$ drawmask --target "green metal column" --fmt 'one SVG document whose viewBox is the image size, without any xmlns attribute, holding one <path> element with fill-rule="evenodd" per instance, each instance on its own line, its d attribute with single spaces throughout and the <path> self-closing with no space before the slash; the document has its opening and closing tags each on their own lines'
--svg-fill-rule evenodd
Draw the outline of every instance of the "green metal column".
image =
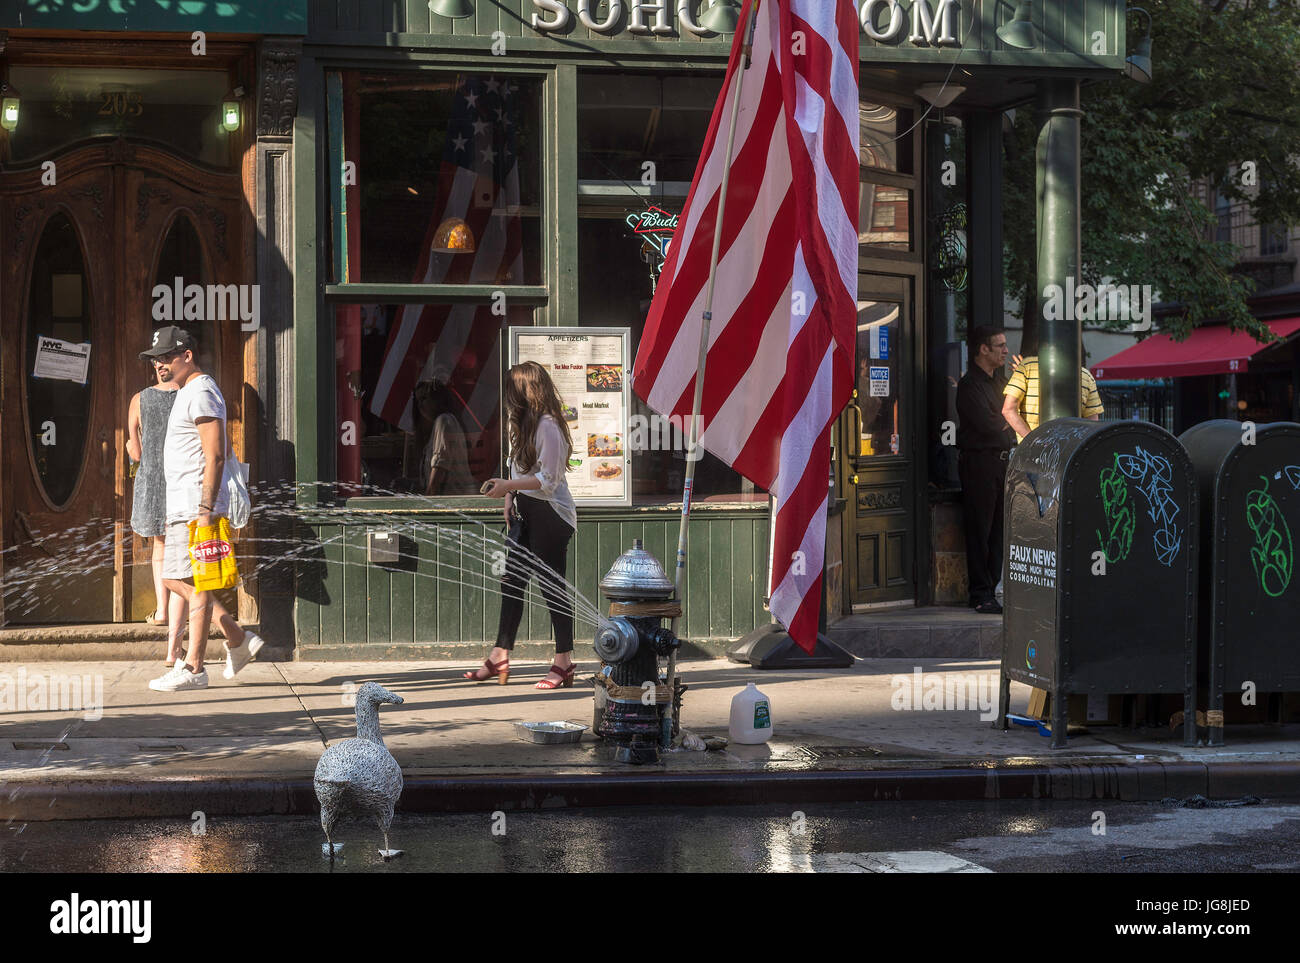
<svg viewBox="0 0 1300 963">
<path fill-rule="evenodd" d="M 1037 186 L 1037 283 L 1039 299 L 1039 402 L 1040 424 L 1059 417 L 1079 417 L 1081 334 L 1074 310 L 1074 290 L 1079 278 L 1081 240 L 1080 227 L 1080 186 L 1081 178 L 1079 84 L 1076 78 L 1040 80 L 1037 93 L 1036 116 L 1038 135 L 1036 156 Z M 1056 320 L 1048 320 L 1042 311 L 1052 287 L 1057 285 L 1063 309 Z"/>
<path fill-rule="evenodd" d="M 1005 310 L 1003 266 L 1002 205 L 1003 154 L 1002 113 L 998 111 L 972 111 L 967 120 L 967 131 L 969 218 L 967 251 L 970 286 L 968 327 L 991 324 L 1001 325 Z"/>
<path fill-rule="evenodd" d="M 576 324 L 578 317 L 578 223 L 577 208 L 578 186 L 578 133 L 577 129 L 578 71 L 575 65 L 559 64 L 547 87 L 548 106 L 553 110 L 547 129 L 552 138 L 548 146 L 547 201 L 554 230 L 550 237 L 549 250 L 553 255 L 548 267 L 551 281 L 549 303 L 538 313 L 545 313 L 545 323 L 553 325 Z"/>
<path fill-rule="evenodd" d="M 295 422 L 294 448 L 296 468 L 295 490 L 298 506 L 316 505 L 320 498 L 319 481 L 324 477 L 321 470 L 321 427 L 317 415 L 323 409 L 319 389 L 320 371 L 329 371 L 322 358 L 333 358 L 332 321 L 328 337 L 321 337 L 318 332 L 320 302 L 317 284 L 320 269 L 317 237 L 328 236 L 318 229 L 317 208 L 318 196 L 317 169 L 319 164 L 317 139 L 318 121 L 323 98 L 317 61 L 304 55 L 299 65 L 300 109 L 294 121 L 294 151 L 293 222 L 297 240 L 294 269 L 294 342 L 295 376 L 294 388 Z"/>
</svg>

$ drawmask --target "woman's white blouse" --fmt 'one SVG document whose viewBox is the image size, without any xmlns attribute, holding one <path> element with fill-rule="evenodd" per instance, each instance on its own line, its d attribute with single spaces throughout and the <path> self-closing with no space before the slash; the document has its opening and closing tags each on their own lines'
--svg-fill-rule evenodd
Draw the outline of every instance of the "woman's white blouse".
<svg viewBox="0 0 1300 963">
<path fill-rule="evenodd" d="M 560 517 L 576 531 L 577 513 L 575 504 L 566 481 L 567 458 L 566 447 L 562 431 L 551 415 L 543 415 L 538 424 L 535 441 L 538 453 L 538 462 L 527 471 L 518 468 L 512 457 L 510 468 L 511 480 L 535 476 L 541 484 L 540 490 L 529 490 L 519 493 L 535 498 L 548 501 Z"/>
</svg>

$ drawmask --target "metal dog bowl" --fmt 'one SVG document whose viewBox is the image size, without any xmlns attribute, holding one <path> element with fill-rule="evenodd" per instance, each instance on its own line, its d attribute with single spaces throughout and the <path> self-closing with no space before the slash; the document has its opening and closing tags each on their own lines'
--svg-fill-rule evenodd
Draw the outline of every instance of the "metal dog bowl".
<svg viewBox="0 0 1300 963">
<path fill-rule="evenodd" d="M 552 722 L 515 722 L 515 728 L 521 739 L 537 744 L 569 744 L 579 742 L 588 727 L 563 721 Z"/>
</svg>

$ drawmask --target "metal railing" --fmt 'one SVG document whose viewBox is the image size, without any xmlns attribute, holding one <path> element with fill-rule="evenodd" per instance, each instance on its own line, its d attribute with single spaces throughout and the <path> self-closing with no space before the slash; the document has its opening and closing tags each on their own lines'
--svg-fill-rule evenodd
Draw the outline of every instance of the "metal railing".
<svg viewBox="0 0 1300 963">
<path fill-rule="evenodd" d="M 1215 240 L 1232 244 L 1239 249 L 1241 259 L 1284 254 L 1291 250 L 1290 239 L 1291 231 L 1282 225 L 1258 224 L 1245 203 L 1239 203 L 1218 211 L 1218 224 L 1215 230 Z"/>
<path fill-rule="evenodd" d="M 1103 421 L 1141 420 L 1152 423 L 1172 432 L 1174 424 L 1174 396 L 1173 387 L 1171 383 L 1157 381 L 1149 384 L 1112 386 L 1102 383 L 1097 386 L 1104 406 Z"/>
</svg>

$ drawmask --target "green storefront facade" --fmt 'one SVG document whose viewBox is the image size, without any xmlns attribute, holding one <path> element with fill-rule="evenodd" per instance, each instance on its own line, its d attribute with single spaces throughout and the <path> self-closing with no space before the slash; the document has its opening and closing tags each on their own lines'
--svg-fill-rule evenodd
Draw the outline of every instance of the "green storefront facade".
<svg viewBox="0 0 1300 963">
<path fill-rule="evenodd" d="M 249 109 L 259 119 L 240 155 L 249 228 L 249 274 L 261 287 L 263 327 L 244 336 L 244 454 L 258 483 L 291 485 L 297 519 L 268 519 L 251 541 L 268 562 L 292 540 L 292 564 L 267 565 L 240 605 L 270 632 L 295 639 L 298 658 L 414 658 L 477 654 L 495 636 L 500 508 L 462 489 L 421 494 L 427 420 L 411 389 L 427 382 L 447 386 L 462 403 L 474 479 L 500 470 L 499 396 L 505 329 L 521 325 L 630 327 L 633 353 L 653 287 L 656 255 L 628 222 L 653 207 L 669 217 L 681 210 L 732 39 L 706 30 L 710 0 L 465 0 L 471 16 L 452 20 L 438 0 L 307 0 L 301 3 L 209 5 L 215 9 L 275 11 L 223 33 L 220 21 L 150 21 L 150 4 L 137 5 L 135 20 L 76 21 L 65 9 L 7 24 L 10 34 L 54 41 L 75 31 L 108 49 L 141 34 L 210 29 L 209 41 L 250 45 Z M 1018 12 L 1007 0 L 872 0 L 861 4 L 860 111 L 863 134 L 859 304 L 862 391 L 837 426 L 827 564 L 831 618 L 863 606 L 951 602 L 960 578 L 949 556 L 959 497 L 941 440 L 968 325 L 1002 318 L 999 190 L 1003 110 L 1036 100 L 1068 137 L 1075 83 L 1120 75 L 1126 62 L 1123 0 L 1045 0 L 1030 5 L 1032 48 L 1015 48 L 996 35 Z M 769 506 L 764 494 L 707 458 L 691 520 L 688 607 L 682 636 L 710 651 L 765 622 Z M 580 508 L 567 577 L 597 606 L 599 578 L 635 537 L 663 561 L 672 556 L 680 510 L 681 452 L 654 450 L 631 455 L 630 505 Z M 1044 273 L 1077 269 L 1077 232 L 1067 204 L 1045 222 L 1059 257 Z M 475 251 L 444 258 L 427 250 L 448 218 L 465 220 L 477 235 Z M 487 166 L 459 165 L 467 194 L 455 193 L 459 140 L 478 134 Z M 1048 185 L 1079 189 L 1068 156 L 1040 157 Z M 545 642 L 550 622 L 540 604 L 528 610 L 520 638 Z M 868 368 L 889 368 L 887 395 L 868 392 Z M 397 562 L 369 561 L 369 546 L 397 544 Z"/>
</svg>

